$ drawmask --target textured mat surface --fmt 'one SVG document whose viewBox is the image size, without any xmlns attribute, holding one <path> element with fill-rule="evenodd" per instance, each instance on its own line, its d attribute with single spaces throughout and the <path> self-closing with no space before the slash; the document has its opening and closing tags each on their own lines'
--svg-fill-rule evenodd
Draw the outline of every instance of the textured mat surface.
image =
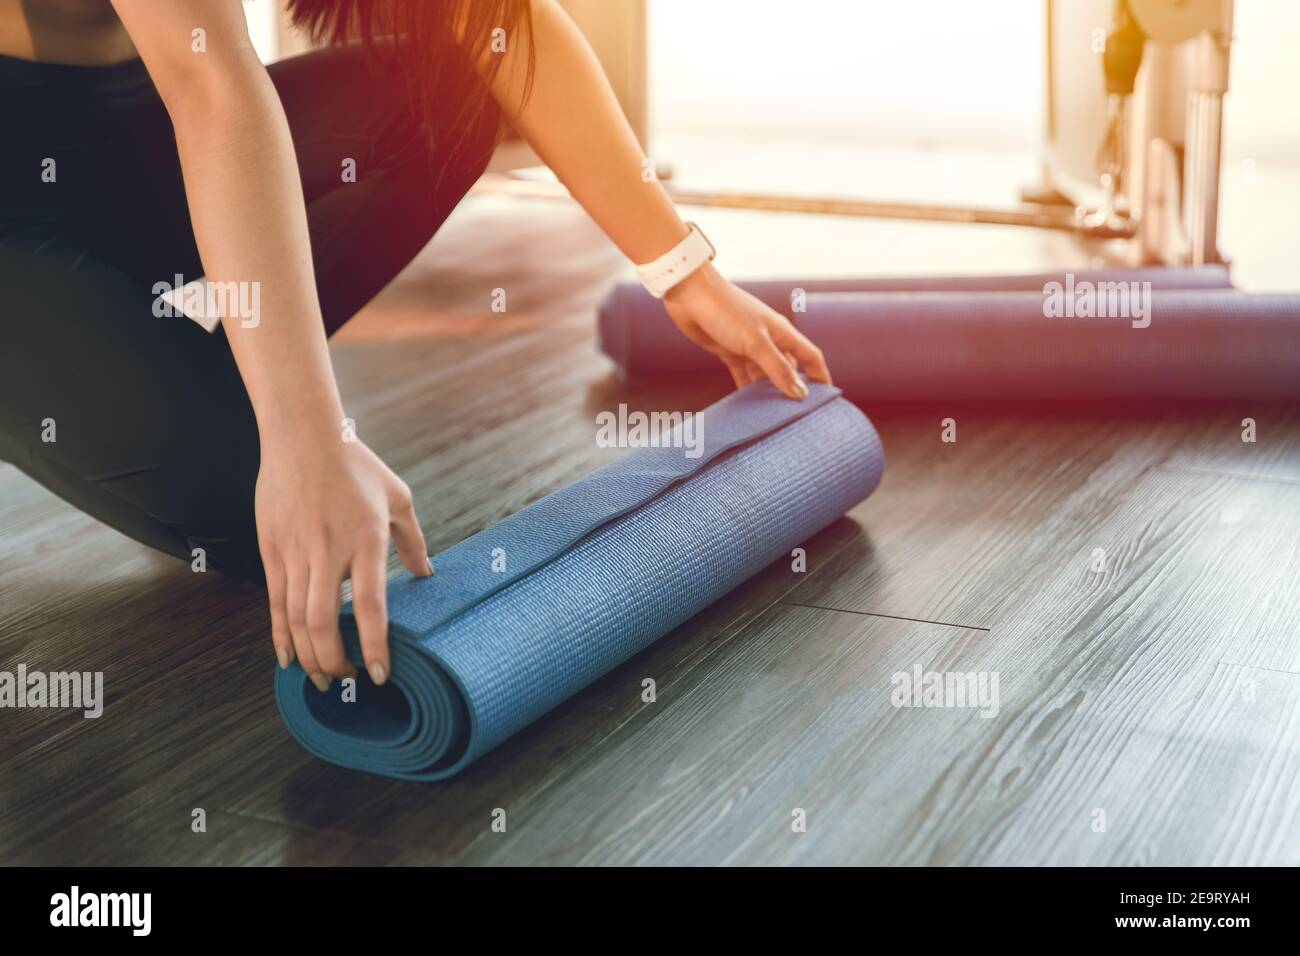
<svg viewBox="0 0 1300 956">
<path fill-rule="evenodd" d="M 649 295 L 639 283 L 618 283 L 610 290 L 599 308 L 598 329 L 600 347 L 624 376 L 632 379 L 653 378 L 668 374 L 709 374 L 726 380 L 726 371 L 714 357 L 691 344 L 673 325 L 660 301 Z M 997 276 L 985 275 L 941 277 L 851 278 L 813 280 L 765 280 L 743 281 L 738 284 L 777 311 L 801 324 L 804 316 L 792 310 L 792 296 L 798 288 L 808 296 L 824 293 L 887 293 L 928 292 L 977 293 L 1029 291 L 1038 293 L 1051 281 L 1065 282 L 1064 272 Z M 1074 282 L 1150 282 L 1153 289 L 1231 289 L 1229 273 L 1222 265 L 1182 269 L 1144 268 L 1073 272 Z"/>
<path fill-rule="evenodd" d="M 816 385 L 805 402 L 784 400 L 769 384 L 759 382 L 699 413 L 703 455 L 687 459 L 681 447 L 641 448 L 434 557 L 435 577 L 421 580 L 405 575 L 392 583 L 388 594 L 393 671 L 389 684 L 378 689 L 359 671 L 355 702 L 344 702 L 337 682 L 327 695 L 316 692 L 297 663 L 276 674 L 276 699 L 286 725 L 307 750 L 333 763 L 395 777 L 434 781 L 451 775 L 643 648 L 838 518 L 875 489 L 884 464 L 878 436 L 866 418 L 833 388 Z M 342 629 L 350 658 L 361 663 L 355 623 L 345 607 Z"/>
</svg>

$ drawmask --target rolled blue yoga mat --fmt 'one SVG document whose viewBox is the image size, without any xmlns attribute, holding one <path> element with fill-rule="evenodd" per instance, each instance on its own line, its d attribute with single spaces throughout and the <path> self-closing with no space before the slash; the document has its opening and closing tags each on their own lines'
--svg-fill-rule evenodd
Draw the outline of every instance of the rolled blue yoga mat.
<svg viewBox="0 0 1300 956">
<path fill-rule="evenodd" d="M 689 342 L 670 321 L 661 301 L 653 297 L 638 283 L 618 283 L 610 290 L 598 309 L 599 346 L 624 377 L 635 380 L 653 379 L 669 375 L 696 375 L 702 373 L 726 378 L 726 371 L 716 358 Z M 804 317 L 791 311 L 791 296 L 797 288 L 810 296 L 823 293 L 891 293 L 916 292 L 986 293 L 1042 290 L 1049 281 L 1065 282 L 1065 272 L 994 276 L 984 275 L 940 277 L 846 278 L 800 281 L 791 279 L 740 281 L 738 285 L 800 325 Z M 1074 282 L 1152 282 L 1152 289 L 1232 289 L 1227 268 L 1216 265 L 1184 269 L 1144 268 L 1073 272 Z"/>
<path fill-rule="evenodd" d="M 358 671 L 355 702 L 345 702 L 337 682 L 326 695 L 315 690 L 298 664 L 276 672 L 276 699 L 286 726 L 308 751 L 335 764 L 407 780 L 446 779 L 847 512 L 876 488 L 884 463 L 875 428 L 837 389 L 813 384 L 808 400 L 785 400 L 769 383 L 756 383 L 703 410 L 693 423 L 702 442 L 699 457 L 687 457 L 683 447 L 641 448 L 434 557 L 435 577 L 419 579 L 404 574 L 388 591 L 392 676 L 381 688 Z M 346 605 L 341 626 L 349 658 L 362 664 L 355 621 Z"/>
</svg>

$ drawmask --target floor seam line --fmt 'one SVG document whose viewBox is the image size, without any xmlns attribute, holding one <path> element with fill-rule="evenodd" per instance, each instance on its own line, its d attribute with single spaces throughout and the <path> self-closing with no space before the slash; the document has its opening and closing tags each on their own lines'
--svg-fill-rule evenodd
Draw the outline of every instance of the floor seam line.
<svg viewBox="0 0 1300 956">
<path fill-rule="evenodd" d="M 967 625 L 896 615 L 825 606 L 799 602 L 781 601 L 779 603 L 790 606 L 880 618 L 941 626 L 959 629 L 964 629 L 989 632 L 992 628 L 971 625 Z"/>
</svg>

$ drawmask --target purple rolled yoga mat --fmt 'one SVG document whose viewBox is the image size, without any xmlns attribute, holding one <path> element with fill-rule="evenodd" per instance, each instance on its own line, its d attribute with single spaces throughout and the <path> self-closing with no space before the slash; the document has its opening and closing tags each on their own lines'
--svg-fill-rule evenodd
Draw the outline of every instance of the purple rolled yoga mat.
<svg viewBox="0 0 1300 956">
<path fill-rule="evenodd" d="M 666 376 L 708 374 L 726 378 L 726 371 L 716 358 L 689 342 L 670 321 L 661 301 L 651 296 L 639 283 L 619 283 L 612 288 L 599 308 L 598 323 L 599 345 L 624 377 L 637 380 Z M 789 279 L 741 281 L 738 285 L 799 324 L 803 316 L 792 312 L 791 301 L 795 290 L 802 289 L 805 294 L 834 293 L 952 292 L 965 293 L 1041 291 L 1049 281 L 1066 282 L 1066 273 L 1040 273 L 1017 275 L 984 275 L 937 277 L 845 278 L 802 281 Z M 1121 269 L 1072 273 L 1074 282 L 1150 282 L 1153 289 L 1231 289 L 1227 268 L 1216 265 L 1195 268 L 1175 269 L 1155 268 Z"/>
<path fill-rule="evenodd" d="M 1086 311 L 1104 311 L 1108 317 L 1083 316 L 1038 292 L 982 293 L 833 293 L 810 296 L 799 327 L 822 349 L 837 386 L 855 402 L 962 400 L 1196 400 L 1253 399 L 1291 401 L 1300 399 L 1300 294 L 1249 294 L 1231 291 L 1153 290 L 1138 301 L 1119 295 Z"/>
</svg>

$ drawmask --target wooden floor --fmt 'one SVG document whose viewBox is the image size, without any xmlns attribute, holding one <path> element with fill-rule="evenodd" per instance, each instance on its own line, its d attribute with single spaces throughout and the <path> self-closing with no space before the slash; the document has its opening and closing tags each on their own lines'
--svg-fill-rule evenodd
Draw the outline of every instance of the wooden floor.
<svg viewBox="0 0 1300 956">
<path fill-rule="evenodd" d="M 1294 864 L 1300 862 L 1300 416 L 1294 410 L 1245 406 L 1210 410 L 868 409 L 884 437 L 888 468 L 878 493 L 809 543 L 806 573 L 777 564 L 443 785 L 400 783 L 334 768 L 304 754 L 282 726 L 272 700 L 273 659 L 260 592 L 154 555 L 76 513 L 7 467 L 0 467 L 0 669 L 103 670 L 108 704 L 98 721 L 55 710 L 0 710 L 0 863 L 370 864 L 476 863 Z M 609 460 L 594 441 L 596 411 L 617 406 L 698 408 L 720 396 L 718 388 L 624 388 L 593 348 L 593 307 L 621 260 L 572 207 L 478 197 L 468 203 L 404 278 L 340 335 L 333 353 L 358 432 L 412 485 L 431 549 L 439 550 Z M 734 274 L 764 270 L 784 242 L 791 272 L 1017 271 L 1086 265 L 1107 253 L 1054 237 L 994 228 L 787 219 L 719 212 L 704 220 Z M 921 669 L 998 675 L 999 710 L 892 707 L 892 676 Z M 940 441 L 940 418 L 957 418 L 957 442 Z M 1241 442 L 1241 418 L 1257 419 L 1258 442 Z M 490 312 L 492 288 L 506 289 L 508 312 Z M 657 703 L 641 703 L 643 678 L 657 681 Z M 506 810 L 506 833 L 490 828 L 496 808 Z M 206 811 L 206 833 L 191 832 L 196 809 Z"/>
</svg>

